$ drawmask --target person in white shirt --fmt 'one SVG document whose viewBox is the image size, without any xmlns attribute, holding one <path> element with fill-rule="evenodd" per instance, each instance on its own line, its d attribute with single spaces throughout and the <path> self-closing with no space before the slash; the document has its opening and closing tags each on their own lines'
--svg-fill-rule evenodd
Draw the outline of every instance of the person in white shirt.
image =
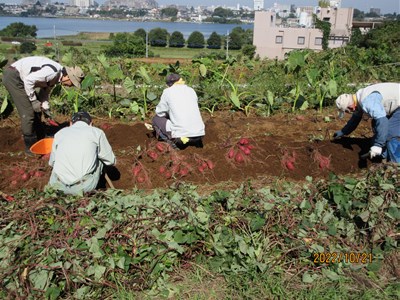
<svg viewBox="0 0 400 300">
<path fill-rule="evenodd" d="M 172 73 L 167 76 L 166 81 L 168 88 L 164 89 L 160 101 L 156 107 L 156 114 L 152 120 L 152 124 L 157 138 L 166 141 L 170 142 L 180 150 L 192 145 L 198 147 L 203 147 L 202 138 L 205 134 L 205 126 L 199 108 L 197 95 L 193 88 L 187 86 L 179 74 Z"/>
<path fill-rule="evenodd" d="M 41 112 L 44 111 L 49 115 L 49 96 L 54 86 L 59 83 L 69 87 L 74 86 L 80 88 L 84 75 L 83 71 L 78 67 L 64 67 L 58 63 L 46 57 L 34 56 L 23 58 L 15 62 L 3 71 L 3 83 L 10 94 L 21 119 L 21 125 L 25 146 L 25 152 L 31 155 L 30 148 L 38 139 L 43 137 L 41 118 Z"/>
<path fill-rule="evenodd" d="M 49 161 L 49 165 L 53 167 L 49 182 L 49 185 L 68 194 L 77 194 L 92 191 L 97 187 L 104 165 L 113 166 L 116 164 L 116 158 L 104 132 L 100 129 L 92 126 L 92 119 L 88 112 L 76 112 L 72 117 L 70 126 L 62 129 L 55 134 Z"/>
</svg>

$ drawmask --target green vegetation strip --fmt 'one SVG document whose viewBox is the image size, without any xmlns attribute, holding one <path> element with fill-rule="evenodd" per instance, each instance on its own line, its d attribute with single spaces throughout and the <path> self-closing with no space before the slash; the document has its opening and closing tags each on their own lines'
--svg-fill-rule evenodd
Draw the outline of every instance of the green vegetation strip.
<svg viewBox="0 0 400 300">
<path fill-rule="evenodd" d="M 201 197 L 194 186 L 182 185 L 166 190 L 156 190 L 150 195 L 138 190 L 127 192 L 111 190 L 80 197 L 65 196 L 51 190 L 29 193 L 21 190 L 14 202 L 0 202 L 0 296 L 47 298 L 101 299 L 118 291 L 155 291 L 167 296 L 170 275 L 186 263 L 225 277 L 233 285 L 243 287 L 243 279 L 288 275 L 306 288 L 321 280 L 327 280 L 332 284 L 341 282 L 352 274 L 372 283 L 385 298 L 395 297 L 397 289 L 387 289 L 397 283 L 395 278 L 381 272 L 396 256 L 400 215 L 400 201 L 399 166 L 383 165 L 362 178 L 338 178 L 332 175 L 330 179 L 315 182 L 309 177 L 305 183 L 255 189 L 248 183 L 233 191 L 216 191 Z M 358 285 L 352 282 L 354 294 Z"/>
</svg>

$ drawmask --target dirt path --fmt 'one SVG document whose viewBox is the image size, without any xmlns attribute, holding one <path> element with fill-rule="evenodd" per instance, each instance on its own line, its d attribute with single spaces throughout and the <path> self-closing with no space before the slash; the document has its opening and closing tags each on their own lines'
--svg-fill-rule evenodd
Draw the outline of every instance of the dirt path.
<svg viewBox="0 0 400 300">
<path fill-rule="evenodd" d="M 206 134 L 203 148 L 188 148 L 181 151 L 159 152 L 156 147 L 156 141 L 142 123 L 126 124 L 101 120 L 94 120 L 94 124 L 104 130 L 117 157 L 117 167 L 108 173 L 117 189 L 132 189 L 136 187 L 150 190 L 159 187 L 167 187 L 180 182 L 189 182 L 199 186 L 199 190 L 229 189 L 237 187 L 240 183 L 250 180 L 256 185 L 260 186 L 286 180 L 303 180 L 308 176 L 315 178 L 325 178 L 331 172 L 338 174 L 358 173 L 372 164 L 369 160 L 360 160 L 359 155 L 368 151 L 371 133 L 369 121 L 362 121 L 359 127 L 354 133 L 354 138 L 345 138 L 338 142 L 332 142 L 330 138 L 335 130 L 339 129 L 345 124 L 345 120 L 337 120 L 334 112 L 330 115 L 326 112 L 323 116 L 315 113 L 304 115 L 290 115 L 282 114 L 267 118 L 253 116 L 247 117 L 240 113 L 220 112 L 211 117 L 208 113 L 203 115 L 206 126 Z M 27 157 L 23 152 L 23 143 L 17 118 L 14 122 L 2 121 L 0 129 L 0 192 L 13 193 L 21 189 L 43 189 L 48 180 L 51 170 L 45 157 Z M 242 153 L 243 162 L 236 162 L 235 157 L 229 160 L 228 153 L 231 148 L 236 152 L 241 151 L 237 144 L 242 137 L 247 138 L 251 147 L 249 155 Z M 143 168 L 142 179 L 133 176 L 132 169 L 135 163 L 140 163 Z M 202 160 L 212 162 L 213 170 L 207 167 L 199 169 Z M 158 158 L 154 161 L 146 154 L 150 150 L 157 152 Z M 165 172 L 160 171 L 161 166 L 174 174 L 168 180 Z M 21 179 L 21 172 L 28 173 L 29 178 Z M 330 117 L 331 121 L 325 121 L 326 116 Z M 181 171 L 184 167 L 188 171 Z"/>
</svg>

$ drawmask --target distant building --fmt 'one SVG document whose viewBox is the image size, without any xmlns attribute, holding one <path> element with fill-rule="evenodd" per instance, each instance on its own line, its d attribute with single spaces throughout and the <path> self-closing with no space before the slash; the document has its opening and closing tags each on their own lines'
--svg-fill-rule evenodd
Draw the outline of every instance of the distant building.
<svg viewBox="0 0 400 300">
<path fill-rule="evenodd" d="M 277 20 L 277 16 L 276 12 L 270 11 L 256 11 L 255 16 L 253 38 L 253 44 L 256 48 L 256 53 L 260 58 L 283 59 L 287 53 L 293 50 L 310 49 L 318 51 L 322 50 L 323 32 L 316 28 L 312 21 L 312 14 L 315 14 L 318 19 L 331 23 L 331 30 L 328 45 L 329 48 L 335 48 L 343 46 L 349 41 L 351 32 L 353 16 L 353 8 L 339 8 L 335 6 L 326 8 L 314 7 L 310 14 L 310 7 L 297 9 L 298 21 L 296 24 L 291 23 L 281 24 Z"/>
<path fill-rule="evenodd" d="M 264 0 L 254 0 L 254 10 L 256 11 L 263 10 L 264 8 Z"/>
<path fill-rule="evenodd" d="M 70 5 L 80 7 L 89 7 L 93 5 L 93 0 L 70 0 Z"/>
<path fill-rule="evenodd" d="M 380 16 L 381 14 L 381 9 L 377 8 L 370 8 L 370 13 L 374 13 Z"/>
</svg>

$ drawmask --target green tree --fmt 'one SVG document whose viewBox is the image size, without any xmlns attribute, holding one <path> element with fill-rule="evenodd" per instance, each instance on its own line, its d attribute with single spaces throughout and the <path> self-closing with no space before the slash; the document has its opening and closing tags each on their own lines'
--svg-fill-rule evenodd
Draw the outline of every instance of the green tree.
<svg viewBox="0 0 400 300">
<path fill-rule="evenodd" d="M 253 45 L 252 45 L 247 44 L 243 46 L 241 52 L 242 50 L 242 54 L 250 59 L 253 59 L 255 55 L 256 49 L 257 48 Z"/>
<path fill-rule="evenodd" d="M 214 49 L 220 49 L 221 47 L 222 40 L 221 36 L 214 31 L 215 32 L 212 32 L 210 36 L 207 40 L 207 48 Z"/>
<path fill-rule="evenodd" d="M 360 29 L 358 28 L 354 28 L 352 29 L 351 38 L 349 44 L 350 45 L 357 46 L 363 41 L 363 37 Z"/>
<path fill-rule="evenodd" d="M 169 35 L 166 29 L 164 29 L 157 27 L 159 28 L 155 28 L 150 31 L 148 36 L 150 45 L 152 46 L 159 47 L 165 47 L 167 44 L 168 37 Z"/>
<path fill-rule="evenodd" d="M 116 33 L 113 40 L 113 45 L 109 47 L 105 50 L 105 55 L 112 57 L 120 56 L 127 57 L 143 57 L 146 52 L 146 48 L 145 43 L 141 37 L 133 34 L 127 33 Z"/>
<path fill-rule="evenodd" d="M 365 16 L 364 12 L 361 11 L 357 9 L 354 9 L 353 14 L 353 19 L 356 20 L 362 20 L 366 17 Z"/>
<path fill-rule="evenodd" d="M 141 28 L 137 29 L 134 33 L 134 35 L 142 38 L 145 43 L 146 41 L 146 30 L 142 29 L 144 28 Z"/>
<path fill-rule="evenodd" d="M 212 15 L 214 17 L 228 18 L 232 18 L 234 15 L 233 11 L 230 9 L 226 9 L 221 7 L 217 7 L 214 11 Z"/>
<path fill-rule="evenodd" d="M 184 37 L 182 33 L 178 31 L 174 31 L 171 35 L 170 39 L 169 40 L 169 47 L 178 47 L 180 48 L 185 46 L 185 41 Z"/>
<path fill-rule="evenodd" d="M 30 42 L 23 42 L 20 46 L 20 51 L 21 53 L 25 53 L 30 54 L 34 52 L 37 48 L 35 44 L 36 43 Z"/>
<path fill-rule="evenodd" d="M 179 10 L 175 7 L 169 7 L 161 9 L 161 17 L 168 17 L 172 18 L 173 17 L 177 17 L 178 11 Z"/>
<path fill-rule="evenodd" d="M 34 25 L 25 25 L 24 23 L 20 22 L 16 22 L 10 24 L 6 27 L 0 31 L 0 36 L 15 37 L 36 37 L 38 28 Z"/>
<path fill-rule="evenodd" d="M 229 35 L 229 49 L 236 50 L 242 49 L 241 48 L 243 44 L 242 35 L 239 30 L 237 30 L 232 30 L 232 31 Z M 225 47 L 226 49 L 226 44 Z"/>
<path fill-rule="evenodd" d="M 188 48 L 204 48 L 205 43 L 205 39 L 203 34 L 202 33 L 198 31 L 194 31 L 189 37 L 187 41 L 188 45 Z"/>
</svg>

